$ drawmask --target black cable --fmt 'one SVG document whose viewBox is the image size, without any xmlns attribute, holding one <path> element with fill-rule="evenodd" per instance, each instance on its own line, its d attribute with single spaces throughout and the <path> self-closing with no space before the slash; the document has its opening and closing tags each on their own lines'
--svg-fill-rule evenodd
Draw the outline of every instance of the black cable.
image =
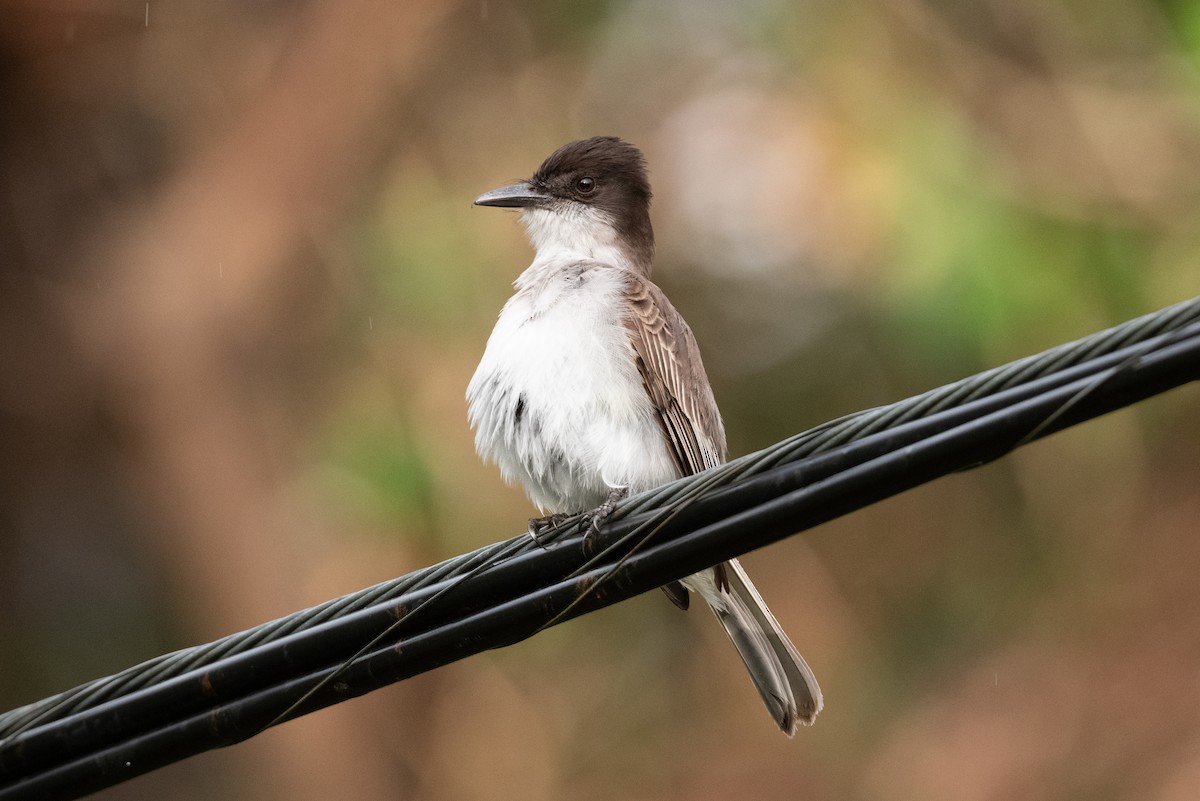
<svg viewBox="0 0 1200 801">
<path fill-rule="evenodd" d="M 1175 330 L 1200 317 L 1200 299 L 1193 299 L 1056 348 L 979 374 L 895 404 L 862 412 L 818 427 L 704 474 L 703 483 L 694 476 L 628 500 L 611 519 L 653 506 L 665 506 L 700 486 L 719 486 L 738 476 L 755 473 L 781 462 L 826 450 L 879 430 L 928 415 L 1048 375 L 1053 376 L 1092 355 L 1103 355 L 1131 343 L 1147 341 L 1165 331 Z M 0 715 L 0 738 L 9 737 L 31 727 L 95 705 L 314 626 L 452 575 L 462 575 L 483 565 L 530 549 L 528 538 L 518 537 L 459 557 L 207 644 L 164 655 L 106 678 L 89 683 L 44 700 Z"/>
<path fill-rule="evenodd" d="M 36 793 L 37 797 L 69 797 L 112 784 L 185 756 L 253 736 L 357 649 L 406 613 L 405 624 L 290 716 L 302 714 L 484 649 L 522 640 L 602 580 L 621 553 L 575 578 L 565 578 L 584 563 L 576 536 L 539 549 L 525 537 L 496 545 L 197 649 L 189 649 L 0 717 L 0 730 L 12 733 L 0 743 L 0 799 Z M 652 541 L 567 614 L 566 619 L 641 592 L 941 475 L 996 458 L 1019 444 L 1200 377 L 1200 303 L 1200 298 L 903 402 L 836 421 L 725 466 L 631 500 L 621 510 L 625 518 L 605 527 L 601 547 L 632 538 L 668 511 L 674 514 Z M 190 665 L 190 673 L 169 674 L 173 665 Z M 423 601 L 460 583 L 425 607 Z"/>
</svg>

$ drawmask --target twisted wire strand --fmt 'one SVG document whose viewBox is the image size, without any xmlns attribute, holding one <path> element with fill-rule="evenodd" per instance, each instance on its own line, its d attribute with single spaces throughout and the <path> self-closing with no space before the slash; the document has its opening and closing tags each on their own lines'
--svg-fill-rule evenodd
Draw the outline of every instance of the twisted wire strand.
<svg viewBox="0 0 1200 801">
<path fill-rule="evenodd" d="M 64 788 L 71 776 L 99 788 L 102 754 L 124 754 L 114 742 L 150 741 L 172 728 L 178 737 L 184 724 L 213 728 L 194 692 L 197 670 L 211 671 L 204 677 L 241 676 L 229 696 L 205 699 L 242 708 L 273 703 L 274 714 L 293 700 L 350 654 L 382 642 L 363 662 L 389 657 L 390 644 L 378 639 L 380 610 L 395 617 L 395 603 L 404 604 L 402 618 L 427 609 L 427 629 L 406 634 L 406 645 L 418 639 L 446 648 L 451 634 L 498 610 L 486 605 L 504 597 L 508 608 L 536 593 L 574 594 L 576 585 L 560 580 L 550 589 L 526 575 L 516 596 L 487 595 L 487 588 L 514 591 L 512 579 L 543 556 L 546 544 L 577 533 L 583 518 L 576 516 L 539 544 L 521 535 L 205 645 L 174 652 L 0 716 L 0 778 L 28 773 L 24 760 L 35 753 L 49 772 L 58 771 Z M 1020 439 L 1004 444 L 989 459 L 1062 424 L 1071 407 L 1150 353 L 1161 353 L 1190 336 L 1186 380 L 1194 380 L 1200 336 L 1200 299 L 1195 299 L 903 401 L 840 418 L 699 475 L 688 477 L 625 502 L 612 517 L 613 538 L 645 536 L 643 531 L 689 513 L 718 510 L 721 499 L 742 492 L 742 504 L 786 506 L 788 487 L 802 486 L 817 455 L 829 462 L 881 435 L 933 439 L 938 430 L 922 423 L 941 423 L 951 411 L 968 421 L 967 409 L 989 403 L 999 412 L 1051 387 L 1057 387 L 1056 407 L 1038 413 Z M 443 620 L 434 601 L 452 583 L 475 589 L 476 606 L 458 619 Z M 246 680 L 248 659 L 290 650 L 279 666 L 295 668 L 291 673 Z M 191 693 L 175 719 L 160 709 L 142 719 L 136 714 L 172 688 Z M 333 640 L 331 633 L 352 623 L 372 636 Z M 222 746 L 264 729 L 261 723 L 254 729 L 231 725 Z M 115 711 L 123 705 L 120 728 L 91 719 L 104 710 Z M 492 646 L 527 637 L 533 629 L 488 639 Z M 614 572 L 601 566 L 590 571 L 597 585 Z M 336 703 L 335 693 L 325 693 L 319 704 Z M 311 656 L 313 644 L 325 648 L 319 658 Z M 306 661 L 291 659 L 307 645 Z M 753 500 L 743 490 L 758 486 Z M 1 782 L 0 797 L 8 797 Z"/>
<path fill-rule="evenodd" d="M 817 454 L 831 453 L 863 438 L 1047 377 L 1123 349 L 1186 330 L 1200 319 L 1200 298 L 1195 298 L 1072 342 L 953 383 L 900 402 L 868 410 L 831 421 L 709 471 L 680 480 L 627 500 L 613 515 L 612 520 L 655 514 L 664 519 L 697 500 L 713 495 L 729 484 Z M 583 517 L 574 516 L 538 544 L 523 534 L 209 643 L 173 652 L 0 715 L 0 751 L 7 741 L 29 731 L 82 712 L 311 629 L 480 571 L 534 550 L 578 530 Z"/>
</svg>

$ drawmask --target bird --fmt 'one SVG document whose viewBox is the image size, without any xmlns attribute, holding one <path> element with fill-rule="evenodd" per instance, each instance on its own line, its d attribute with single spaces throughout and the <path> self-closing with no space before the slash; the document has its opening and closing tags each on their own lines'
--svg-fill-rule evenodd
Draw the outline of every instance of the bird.
<svg viewBox="0 0 1200 801">
<path fill-rule="evenodd" d="M 650 215 L 651 192 L 646 161 L 639 148 L 613 135 L 568 142 L 545 159 L 530 178 L 481 194 L 474 205 L 517 209 L 535 251 L 532 263 L 513 281 L 515 291 L 502 308 L 465 394 L 478 455 L 496 464 L 507 483 L 520 485 L 545 517 L 529 520 L 535 534 L 572 513 L 589 512 L 596 526 L 627 493 L 639 493 L 726 462 L 727 448 L 723 423 L 692 330 L 650 276 L 655 247 Z M 824 703 L 815 675 L 782 629 L 737 559 L 733 559 L 662 588 L 677 605 L 686 610 L 692 590 L 708 604 L 732 641 L 775 723 L 790 738 L 801 724 L 812 724 Z"/>
</svg>

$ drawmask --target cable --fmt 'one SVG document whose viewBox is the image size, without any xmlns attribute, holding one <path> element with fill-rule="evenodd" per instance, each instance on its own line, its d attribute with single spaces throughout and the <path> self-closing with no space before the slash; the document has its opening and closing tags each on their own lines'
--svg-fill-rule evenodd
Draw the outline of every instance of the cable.
<svg viewBox="0 0 1200 801">
<path fill-rule="evenodd" d="M 601 557 L 589 567 L 579 545 L 579 518 L 572 519 L 539 546 L 523 535 L 201 647 L 180 651 L 0 716 L 0 799 L 36 794 L 40 798 L 75 797 L 200 751 L 252 737 L 360 648 L 401 619 L 397 629 L 286 718 L 294 717 L 477 652 L 521 640 L 546 625 L 613 603 L 937 477 L 994 459 L 1025 442 L 1200 377 L 1200 298 L 901 402 L 837 420 L 730 463 L 629 500 L 619 508 L 599 539 Z M 631 556 L 623 546 L 650 533 L 651 541 Z"/>
</svg>

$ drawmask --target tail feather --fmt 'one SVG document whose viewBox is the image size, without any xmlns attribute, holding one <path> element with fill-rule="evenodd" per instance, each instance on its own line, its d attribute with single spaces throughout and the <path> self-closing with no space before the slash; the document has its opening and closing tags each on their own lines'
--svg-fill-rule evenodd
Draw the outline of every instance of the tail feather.
<svg viewBox="0 0 1200 801">
<path fill-rule="evenodd" d="M 793 736 L 799 723 L 810 725 L 823 707 L 821 691 L 810 668 L 783 631 L 737 560 L 730 560 L 726 565 L 727 588 L 718 585 L 711 570 L 688 578 L 685 583 L 700 593 L 711 607 L 738 651 L 760 695 L 780 729 L 789 736 Z"/>
</svg>

